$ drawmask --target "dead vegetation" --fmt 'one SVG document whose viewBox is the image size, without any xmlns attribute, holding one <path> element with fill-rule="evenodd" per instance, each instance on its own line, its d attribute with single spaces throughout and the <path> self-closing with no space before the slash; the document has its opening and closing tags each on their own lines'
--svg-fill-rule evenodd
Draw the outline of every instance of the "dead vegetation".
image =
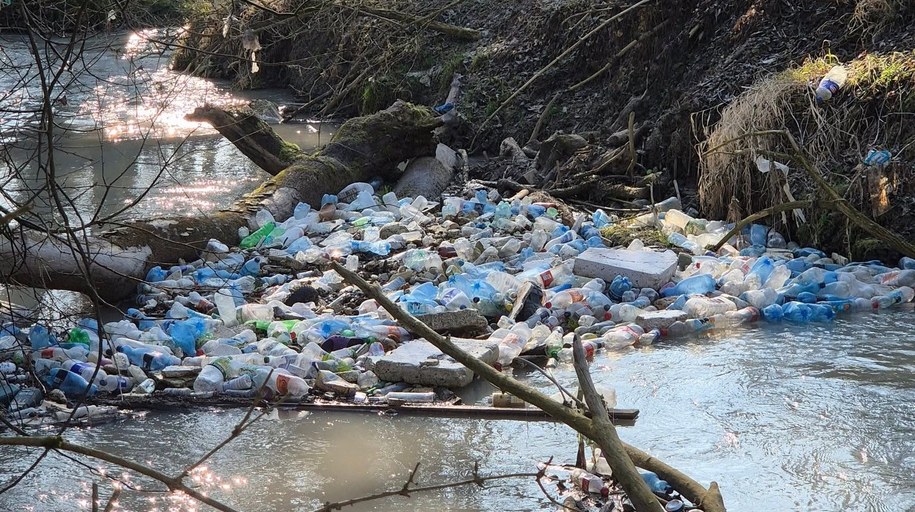
<svg viewBox="0 0 915 512">
<path fill-rule="evenodd" d="M 825 104 L 817 104 L 812 94 L 817 82 L 838 61 L 831 55 L 813 60 L 761 81 L 722 111 L 721 120 L 715 125 L 705 127 L 707 138 L 700 146 L 700 165 L 699 198 L 703 211 L 712 218 L 742 216 L 794 199 L 804 199 L 815 194 L 815 186 L 802 173 L 790 171 L 786 174 L 774 171 L 764 174 L 757 169 L 756 158 L 762 157 L 791 165 L 786 141 L 775 137 L 746 135 L 762 131 L 786 129 L 793 134 L 816 167 L 822 170 L 828 182 L 855 207 L 890 225 L 912 213 L 910 177 L 915 153 L 915 125 L 910 121 L 915 112 L 915 52 L 864 55 L 846 64 L 849 74 L 848 81 L 838 95 Z M 806 222 L 798 222 L 784 214 L 773 219 L 788 231 L 805 240 L 858 257 L 877 256 L 879 244 L 874 244 L 830 210 L 815 208 Z M 863 164 L 864 160 L 871 149 L 891 151 L 893 158 L 885 167 Z M 911 226 L 907 224 L 896 226 L 905 234 L 911 234 Z"/>
</svg>

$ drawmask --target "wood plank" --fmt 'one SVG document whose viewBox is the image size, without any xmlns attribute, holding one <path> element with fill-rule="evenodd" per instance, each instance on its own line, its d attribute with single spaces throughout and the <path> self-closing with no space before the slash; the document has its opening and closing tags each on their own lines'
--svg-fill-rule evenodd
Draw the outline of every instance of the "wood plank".
<svg viewBox="0 0 915 512">
<path fill-rule="evenodd" d="M 278 403 L 274 406 L 282 410 L 297 410 L 317 412 L 342 412 L 383 414 L 411 416 L 530 421 L 554 421 L 552 417 L 541 410 L 533 407 L 519 408 L 501 408 L 485 406 L 438 404 L 406 404 L 396 407 L 383 403 L 372 403 L 360 404 L 319 400 L 311 401 Z M 220 397 L 199 398 L 195 397 L 165 396 L 137 396 L 125 395 L 121 397 L 99 398 L 92 399 L 92 403 L 117 406 L 123 409 L 137 409 L 170 411 L 209 407 L 228 408 L 250 407 L 251 399 Z M 639 414 L 639 409 L 610 409 L 609 415 L 614 424 L 622 426 L 633 426 Z"/>
</svg>

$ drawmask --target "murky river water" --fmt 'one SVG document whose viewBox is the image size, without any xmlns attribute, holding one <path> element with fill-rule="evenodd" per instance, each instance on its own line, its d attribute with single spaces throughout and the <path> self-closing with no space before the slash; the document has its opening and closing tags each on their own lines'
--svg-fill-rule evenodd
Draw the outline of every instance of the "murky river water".
<svg viewBox="0 0 915 512">
<path fill-rule="evenodd" d="M 620 429 L 621 438 L 685 470 L 701 482 L 718 481 L 730 510 L 865 511 L 915 511 L 915 350 L 915 314 L 910 310 L 843 318 L 828 326 L 755 326 L 712 337 L 662 343 L 656 347 L 596 356 L 591 370 L 599 385 L 616 388 L 619 406 L 642 410 L 637 425 Z M 557 424 L 332 414 L 279 413 L 261 420 L 216 455 L 203 471 L 194 473 L 201 489 L 245 511 L 311 510 L 322 503 L 399 487 L 415 464 L 421 462 L 419 483 L 435 483 L 467 477 L 477 461 L 483 474 L 533 471 L 536 463 L 552 456 L 559 462 L 574 462 L 576 441 L 570 429 Z M 232 430 L 244 411 L 215 410 L 144 414 L 139 419 L 68 432 L 68 439 L 151 464 L 172 473 L 197 459 Z M 215 138 L 200 136 L 192 158 L 182 159 L 173 167 L 174 180 L 140 205 L 140 214 L 196 208 L 207 212 L 264 177 L 233 149 Z M 89 509 L 89 482 L 105 480 L 70 460 L 53 455 L 14 489 L 0 496 L 0 510 L 70 511 Z M 469 487 L 368 503 L 354 510 L 539 510 L 551 508 L 531 479 L 497 482 L 484 489 Z M 196 510 L 196 504 L 160 493 L 126 491 L 119 502 L 122 510 Z M 4 482 L 30 465 L 37 452 L 20 449 L 0 450 L 0 477 Z M 574 372 L 568 366 L 553 370 L 562 384 L 574 385 Z M 109 160 L 126 141 L 103 144 L 100 154 Z M 552 393 L 545 377 L 527 374 L 529 382 Z M 83 169 L 85 183 L 99 181 L 100 170 Z M 151 178 L 136 169 L 126 174 L 138 182 Z M 469 400 L 484 396 L 485 387 L 468 391 Z M 132 483 L 149 490 L 155 486 L 134 477 Z M 104 484 L 101 496 L 108 496 L 111 486 Z"/>
</svg>

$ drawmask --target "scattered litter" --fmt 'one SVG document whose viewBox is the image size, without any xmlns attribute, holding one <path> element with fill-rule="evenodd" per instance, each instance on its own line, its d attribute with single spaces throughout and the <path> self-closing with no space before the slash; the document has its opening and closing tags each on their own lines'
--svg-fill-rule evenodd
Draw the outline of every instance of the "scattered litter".
<svg viewBox="0 0 915 512">
<path fill-rule="evenodd" d="M 645 222 L 655 223 L 680 253 L 633 244 L 629 249 L 607 248 L 599 230 L 619 221 L 600 210 L 589 216 L 578 212 L 570 225 L 564 224 L 555 205 L 523 199 L 504 200 L 496 191 L 468 184 L 462 195 L 444 197 L 441 203 L 377 193 L 371 184 L 359 183 L 324 198 L 319 211 L 300 203 L 291 218 L 279 221 L 266 211 L 257 212 L 253 232 L 242 226 L 240 249 L 212 239 L 197 261 L 149 271 L 126 318 L 100 326 L 89 318 L 63 333 L 40 324 L 21 329 L 10 323 L 0 328 L 0 407 L 27 424 L 53 423 L 64 419 L 56 398 L 72 405 L 88 394 L 88 408 L 69 412 L 93 420 L 116 418 L 115 410 L 91 407 L 96 395 L 184 399 L 250 399 L 260 391 L 268 399 L 283 397 L 288 401 L 334 400 L 356 404 L 449 402 L 452 390 L 471 383 L 474 373 L 398 325 L 386 312 L 326 266 L 335 259 L 374 281 L 401 307 L 448 334 L 478 337 L 454 340 L 482 360 L 507 371 L 516 358 L 546 358 L 549 365 L 570 363 L 572 339 L 579 335 L 590 359 L 602 351 L 635 350 L 679 336 L 758 322 L 830 322 L 837 314 L 879 310 L 911 301 L 915 295 L 915 260 L 904 258 L 896 269 L 876 261 L 854 262 L 786 242 L 782 235 L 762 225 L 751 225 L 713 254 L 703 248 L 718 242 L 733 226 L 691 217 L 674 207 Z M 525 407 L 522 401 L 500 394 L 492 398 L 496 407 Z M 590 489 L 598 489 L 597 479 L 579 475 Z M 27 366 L 42 382 L 33 382 Z"/>
</svg>

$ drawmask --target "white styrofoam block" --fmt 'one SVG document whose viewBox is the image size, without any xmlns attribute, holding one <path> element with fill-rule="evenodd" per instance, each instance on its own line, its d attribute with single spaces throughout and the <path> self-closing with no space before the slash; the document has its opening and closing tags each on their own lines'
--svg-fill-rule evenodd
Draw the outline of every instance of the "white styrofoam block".
<svg viewBox="0 0 915 512">
<path fill-rule="evenodd" d="M 634 287 L 641 288 L 648 287 L 656 289 L 669 282 L 677 267 L 677 255 L 669 250 L 665 252 L 617 249 L 589 248 L 575 259 L 573 271 L 576 275 L 586 277 L 598 277 L 609 283 L 617 275 L 628 277 Z"/>
</svg>

